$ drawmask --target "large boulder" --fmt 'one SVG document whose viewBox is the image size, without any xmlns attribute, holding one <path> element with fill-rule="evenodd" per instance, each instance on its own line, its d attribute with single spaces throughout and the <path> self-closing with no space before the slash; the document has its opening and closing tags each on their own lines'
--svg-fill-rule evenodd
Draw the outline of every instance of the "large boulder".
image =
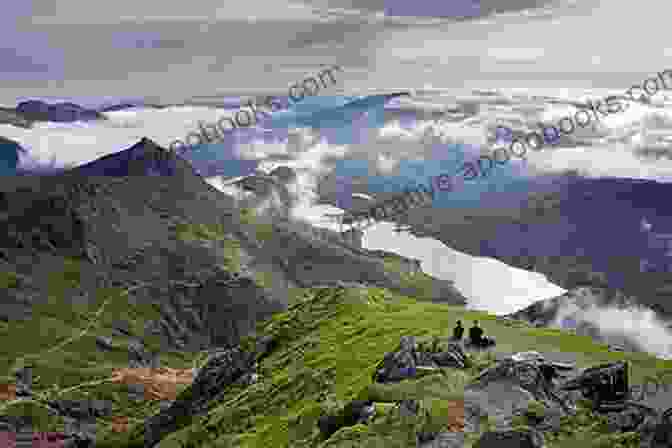
<svg viewBox="0 0 672 448">
<path fill-rule="evenodd" d="M 623 410 L 626 402 L 629 398 L 628 369 L 628 365 L 627 361 L 620 361 L 591 367 L 581 371 L 579 375 L 562 385 L 562 390 L 581 390 L 584 396 L 594 402 L 595 406 L 598 411 Z"/>
<path fill-rule="evenodd" d="M 556 387 L 556 378 L 575 370 L 572 365 L 548 361 L 538 352 L 525 352 L 513 354 L 502 359 L 493 367 L 485 370 L 465 387 L 465 431 L 478 431 L 481 418 L 487 416 L 493 420 L 497 431 L 511 430 L 515 417 L 527 414 L 532 403 L 542 407 L 544 412 L 532 423 L 539 430 L 559 429 L 561 417 L 574 414 L 577 400 L 582 397 L 580 393 L 561 391 Z"/>
<path fill-rule="evenodd" d="M 468 385 L 465 390 L 489 394 L 489 402 L 502 403 L 496 396 L 504 393 L 509 397 L 508 404 L 508 410 L 526 408 L 529 401 L 533 399 L 542 403 L 549 408 L 558 408 L 563 410 L 567 413 L 572 413 L 575 408 L 573 401 L 577 398 L 576 394 L 572 395 L 558 391 L 554 384 L 554 379 L 559 376 L 561 371 L 572 367 L 564 364 L 547 361 L 542 355 L 536 352 L 523 352 L 504 359 L 492 368 L 487 369 Z"/>
</svg>

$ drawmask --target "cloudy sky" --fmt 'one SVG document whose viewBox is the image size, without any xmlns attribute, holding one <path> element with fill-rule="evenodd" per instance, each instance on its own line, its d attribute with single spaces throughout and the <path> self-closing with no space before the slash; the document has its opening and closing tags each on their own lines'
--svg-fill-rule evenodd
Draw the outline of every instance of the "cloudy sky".
<svg viewBox="0 0 672 448">
<path fill-rule="evenodd" d="M 452 88 L 551 85 L 624 88 L 671 65 L 672 50 L 668 50 L 664 33 L 672 10 L 672 4 L 664 0 L 547 0 L 453 0 L 449 1 L 331 0 L 294 1 L 280 0 L 194 0 L 187 2 L 169 2 L 154 0 L 61 0 L 54 2 L 27 0 L 4 5 L 0 23 L 1 40 L 0 102 L 7 104 L 27 96 L 132 96 L 155 97 L 163 101 L 177 101 L 191 96 L 282 89 L 323 64 L 341 64 L 346 70 L 339 87 L 346 89 L 378 88 L 383 89 L 435 87 Z M 427 17 L 445 17 L 436 23 L 428 23 Z M 469 17 L 465 20 L 444 18 L 457 15 Z M 424 20 L 410 20 L 412 14 L 423 16 Z"/>
</svg>

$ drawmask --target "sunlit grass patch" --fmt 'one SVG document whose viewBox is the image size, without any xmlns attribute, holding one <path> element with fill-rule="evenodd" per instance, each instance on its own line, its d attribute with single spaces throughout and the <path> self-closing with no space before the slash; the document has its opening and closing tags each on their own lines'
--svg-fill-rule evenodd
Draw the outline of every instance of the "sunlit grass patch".
<svg viewBox="0 0 672 448">
<path fill-rule="evenodd" d="M 210 225 L 202 224 L 180 223 L 175 224 L 175 231 L 179 240 L 194 240 L 198 239 L 209 240 L 220 240 L 226 238 L 224 228 L 222 224 Z"/>
</svg>

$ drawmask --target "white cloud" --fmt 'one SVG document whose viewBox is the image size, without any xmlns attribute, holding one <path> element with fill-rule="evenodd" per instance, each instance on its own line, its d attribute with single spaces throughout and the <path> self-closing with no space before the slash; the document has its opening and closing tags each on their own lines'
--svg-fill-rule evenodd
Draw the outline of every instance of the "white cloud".
<svg viewBox="0 0 672 448">
<path fill-rule="evenodd" d="M 316 19 L 320 16 L 309 6 L 299 3 L 294 3 L 281 0 L 247 0 L 243 2 L 230 0 L 204 0 L 188 2 L 178 2 L 122 0 L 107 2 L 72 0 L 59 0 L 57 8 L 41 11 L 41 7 L 36 8 L 30 22 L 34 24 L 112 24 L 124 22 L 169 21 L 188 21 L 247 20 L 286 20 Z"/>
</svg>

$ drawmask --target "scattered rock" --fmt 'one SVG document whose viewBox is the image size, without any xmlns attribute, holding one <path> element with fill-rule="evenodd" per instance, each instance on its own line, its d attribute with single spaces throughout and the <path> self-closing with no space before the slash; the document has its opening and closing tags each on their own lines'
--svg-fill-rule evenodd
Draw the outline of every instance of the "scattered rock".
<svg viewBox="0 0 672 448">
<path fill-rule="evenodd" d="M 121 336 L 133 336 L 132 335 L 129 322 L 128 322 L 124 320 L 116 320 L 112 323 L 113 331 L 114 331 L 116 335 Z"/>
<path fill-rule="evenodd" d="M 27 366 L 19 369 L 15 372 L 15 382 L 16 388 L 15 392 L 17 397 L 28 397 L 32 396 L 32 381 L 33 377 L 32 372 L 32 367 Z"/>
<path fill-rule="evenodd" d="M 128 346 L 129 356 L 129 367 L 133 368 L 152 367 L 157 367 L 157 356 L 151 353 L 145 349 L 144 344 L 140 341 L 131 341 Z"/>
<path fill-rule="evenodd" d="M 405 417 L 409 417 L 417 415 L 420 409 L 420 403 L 416 400 L 403 400 L 398 402 L 397 406 L 400 416 Z"/>
<path fill-rule="evenodd" d="M 97 349 L 98 348 L 101 350 L 105 351 L 109 351 L 114 349 L 114 346 L 111 337 L 100 336 L 96 336 L 95 341 Z"/>
<path fill-rule="evenodd" d="M 317 425 L 322 435 L 327 439 L 342 427 L 354 426 L 355 424 L 366 423 L 375 415 L 375 407 L 372 401 L 356 400 L 350 402 L 336 415 L 324 415 L 319 418 Z"/>
</svg>

